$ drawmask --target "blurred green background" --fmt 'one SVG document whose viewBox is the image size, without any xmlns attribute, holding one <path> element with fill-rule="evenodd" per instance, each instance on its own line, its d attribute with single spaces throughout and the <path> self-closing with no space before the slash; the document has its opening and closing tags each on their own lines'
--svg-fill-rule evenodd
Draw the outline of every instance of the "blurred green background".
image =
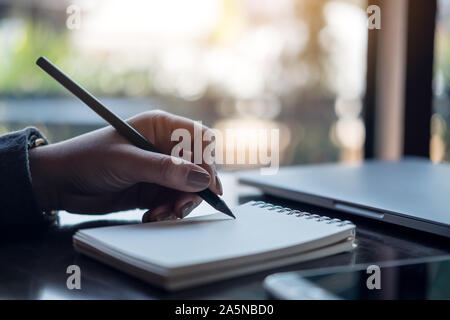
<svg viewBox="0 0 450 320">
<path fill-rule="evenodd" d="M 192 118 L 215 128 L 236 127 L 240 128 L 257 127 L 281 129 L 281 165 L 335 161 L 355 162 L 362 161 L 365 132 L 361 114 L 365 85 L 367 29 L 366 0 L 192 0 L 144 1 L 134 0 L 14 1 L 0 1 L 0 131 L 5 132 L 33 124 L 42 129 L 52 141 L 59 141 L 104 125 L 98 117 L 67 93 L 33 63 L 43 54 L 123 117 L 157 108 Z"/>
</svg>

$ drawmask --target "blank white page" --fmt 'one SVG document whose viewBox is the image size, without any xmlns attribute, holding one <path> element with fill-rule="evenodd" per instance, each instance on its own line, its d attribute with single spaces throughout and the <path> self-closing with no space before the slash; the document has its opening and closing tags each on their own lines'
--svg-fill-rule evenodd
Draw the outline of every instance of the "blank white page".
<svg viewBox="0 0 450 320">
<path fill-rule="evenodd" d="M 314 249 L 319 246 L 325 246 L 345 239 L 354 225 L 339 226 L 335 224 L 328 224 L 324 221 L 319 222 L 315 219 L 308 219 L 257 207 L 250 203 L 237 207 L 232 211 L 238 219 L 234 220 L 222 214 L 217 214 L 189 219 L 154 223 L 99 228 L 83 230 L 79 232 L 86 242 L 86 236 L 113 249 L 134 257 L 168 269 L 262 253 L 302 245 L 303 251 Z M 321 243 L 313 248 L 305 244 L 318 239 L 322 239 Z M 340 235 L 341 239 L 335 239 Z"/>
</svg>

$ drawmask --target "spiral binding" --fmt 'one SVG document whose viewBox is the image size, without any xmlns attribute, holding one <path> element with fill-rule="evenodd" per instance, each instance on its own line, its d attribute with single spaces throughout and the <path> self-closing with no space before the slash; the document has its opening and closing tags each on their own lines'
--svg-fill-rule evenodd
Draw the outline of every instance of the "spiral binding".
<svg viewBox="0 0 450 320">
<path fill-rule="evenodd" d="M 341 227 L 349 225 L 355 225 L 351 221 L 347 220 L 333 219 L 326 216 L 322 216 L 288 208 L 287 207 L 277 206 L 273 204 L 262 201 L 254 201 L 250 204 L 253 206 L 265 209 L 279 213 L 283 213 L 287 215 L 294 215 L 297 217 L 301 217 L 310 220 L 314 220 L 318 222 L 324 222 L 328 224 L 337 224 L 338 227 Z"/>
</svg>

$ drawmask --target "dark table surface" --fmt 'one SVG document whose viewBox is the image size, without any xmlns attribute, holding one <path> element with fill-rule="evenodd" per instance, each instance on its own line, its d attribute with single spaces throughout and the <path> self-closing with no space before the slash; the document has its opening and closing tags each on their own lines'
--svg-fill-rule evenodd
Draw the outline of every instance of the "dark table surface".
<svg viewBox="0 0 450 320">
<path fill-rule="evenodd" d="M 269 297 L 263 288 L 262 282 L 266 275 L 281 271 L 317 269 L 326 267 L 347 266 L 358 264 L 369 264 L 412 259 L 421 259 L 450 255 L 450 240 L 437 236 L 344 214 L 299 203 L 295 203 L 261 195 L 255 190 L 237 185 L 235 175 L 225 173 L 223 180 L 226 201 L 232 205 L 243 203 L 253 200 L 260 200 L 332 217 L 352 220 L 357 226 L 357 239 L 358 247 L 352 252 L 337 255 L 288 267 L 222 281 L 174 293 L 166 292 L 152 286 L 96 261 L 76 253 L 72 245 L 72 236 L 78 229 L 139 222 L 142 212 L 133 212 L 121 213 L 104 216 L 84 216 L 61 213 L 59 224 L 46 232 L 14 231 L 0 233 L 0 299 L 265 299 Z M 81 270 L 81 290 L 69 290 L 65 284 L 68 276 L 66 272 L 68 265 L 78 265 Z M 208 212 L 209 208 L 204 203 L 197 212 Z"/>
</svg>

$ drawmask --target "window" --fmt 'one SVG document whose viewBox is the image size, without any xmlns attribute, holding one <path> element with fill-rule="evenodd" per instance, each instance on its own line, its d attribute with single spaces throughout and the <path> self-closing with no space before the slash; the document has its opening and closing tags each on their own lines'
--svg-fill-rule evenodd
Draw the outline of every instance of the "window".
<svg viewBox="0 0 450 320">
<path fill-rule="evenodd" d="M 436 27 L 435 65 L 434 96 L 434 100 L 433 105 L 434 109 L 434 113 L 432 117 L 430 150 L 431 152 L 431 159 L 436 162 L 446 161 L 450 161 L 450 129 L 449 125 L 450 121 L 450 1 L 446 0 L 439 0 Z"/>
<path fill-rule="evenodd" d="M 159 108 L 198 120 L 215 128 L 233 127 L 238 128 L 259 127 L 280 129 L 281 164 L 339 161 L 355 162 L 363 159 L 365 128 L 361 116 L 365 84 L 367 33 L 366 0 L 178 0 L 156 1 L 120 0 L 72 1 L 44 1 L 16 2 L 2 1 L 0 12 L 0 130 L 4 132 L 33 124 L 43 129 L 54 142 L 104 125 L 100 119 L 68 94 L 33 64 L 38 56 L 44 54 L 124 118 L 142 111 Z"/>
</svg>

